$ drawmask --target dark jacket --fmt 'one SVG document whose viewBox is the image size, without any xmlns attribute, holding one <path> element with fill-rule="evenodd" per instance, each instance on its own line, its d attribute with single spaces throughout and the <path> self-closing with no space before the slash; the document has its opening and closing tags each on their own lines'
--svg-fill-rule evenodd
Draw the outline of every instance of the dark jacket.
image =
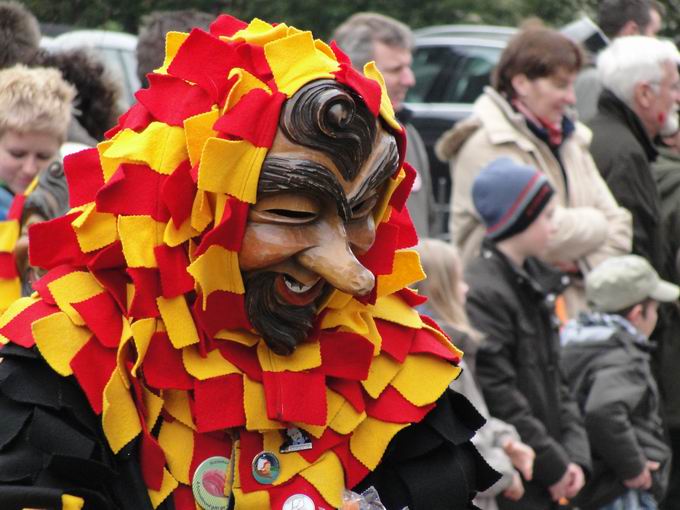
<svg viewBox="0 0 680 510">
<path fill-rule="evenodd" d="M 598 105 L 598 113 L 589 124 L 593 132 L 593 138 L 590 149 L 597 166 L 619 204 L 631 212 L 633 219 L 633 245 L 632 252 L 641 256 L 648 260 L 658 272 L 662 273 L 660 214 L 660 198 L 651 171 L 651 164 L 656 158 L 657 152 L 650 138 L 637 115 L 610 91 L 606 89 L 601 93 Z"/>
<path fill-rule="evenodd" d="M 651 491 L 659 502 L 667 488 L 671 452 L 664 439 L 659 391 L 650 366 L 650 352 L 653 345 L 627 321 L 619 315 L 582 314 L 577 321 L 572 321 L 562 331 L 563 350 L 562 355 L 563 367 L 582 411 L 593 452 L 593 476 L 574 502 L 583 510 L 596 509 L 612 501 L 625 492 L 624 480 L 633 478 L 642 472 L 646 460 L 661 462 L 661 468 L 653 474 L 654 483 Z"/>
<path fill-rule="evenodd" d="M 658 147 L 659 157 L 652 167 L 653 175 L 657 185 L 661 201 L 661 216 L 663 269 L 661 273 L 661 277 L 676 284 L 680 283 L 680 271 L 678 267 L 680 248 L 680 153 L 664 147 Z M 678 377 L 677 368 L 680 364 L 680 311 L 677 306 L 667 306 L 662 309 L 666 326 L 659 340 L 659 349 L 656 356 L 658 363 L 660 387 L 664 401 L 665 419 L 670 429 L 680 429 L 680 377 Z"/>
<path fill-rule="evenodd" d="M 522 439 L 536 451 L 533 481 L 525 483 L 526 494 L 518 503 L 499 497 L 499 506 L 503 509 L 532 510 L 556 508 L 547 489 L 564 475 L 568 463 L 574 462 L 588 470 L 590 465 L 590 452 L 585 430 L 578 409 L 560 370 L 559 359 L 559 340 L 556 323 L 553 313 L 554 295 L 551 289 L 561 290 L 565 283 L 560 274 L 535 259 L 528 259 L 523 269 L 516 267 L 486 239 L 482 248 L 482 254 L 468 264 L 465 276 L 470 287 L 466 308 L 473 326 L 486 335 L 477 354 L 477 374 L 491 415 L 515 426 Z"/>
</svg>

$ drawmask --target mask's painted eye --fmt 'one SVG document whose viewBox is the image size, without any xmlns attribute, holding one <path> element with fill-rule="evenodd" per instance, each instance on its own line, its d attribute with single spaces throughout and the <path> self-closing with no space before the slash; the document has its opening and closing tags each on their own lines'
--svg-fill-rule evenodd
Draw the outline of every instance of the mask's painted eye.
<svg viewBox="0 0 680 510">
<path fill-rule="evenodd" d="M 262 212 L 265 212 L 272 215 L 276 215 L 291 219 L 306 220 L 312 220 L 316 218 L 317 214 L 312 212 L 302 211 L 297 210 L 275 209 L 269 209 Z"/>
<path fill-rule="evenodd" d="M 295 193 L 275 193 L 277 194 L 266 195 L 260 198 L 251 211 L 251 219 L 259 222 L 293 224 L 305 224 L 315 221 L 318 217 L 321 210 L 321 206 L 315 198 L 303 194 Z"/>
<path fill-rule="evenodd" d="M 363 218 L 370 214 L 374 208 L 379 196 L 375 195 L 365 199 L 358 203 L 353 205 L 351 209 L 352 213 L 352 220 L 355 220 Z"/>
</svg>

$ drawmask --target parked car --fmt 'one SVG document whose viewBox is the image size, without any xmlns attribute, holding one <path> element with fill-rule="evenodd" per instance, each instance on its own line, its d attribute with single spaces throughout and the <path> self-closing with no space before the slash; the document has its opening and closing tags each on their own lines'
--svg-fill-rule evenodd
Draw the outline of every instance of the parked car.
<svg viewBox="0 0 680 510">
<path fill-rule="evenodd" d="M 44 37 L 40 44 L 49 51 L 66 50 L 84 47 L 90 48 L 102 57 L 107 67 L 123 88 L 123 94 L 120 107 L 125 111 L 134 101 L 134 93 L 141 87 L 137 74 L 136 47 L 138 38 L 132 34 L 102 30 L 74 30 L 50 38 Z"/>
</svg>

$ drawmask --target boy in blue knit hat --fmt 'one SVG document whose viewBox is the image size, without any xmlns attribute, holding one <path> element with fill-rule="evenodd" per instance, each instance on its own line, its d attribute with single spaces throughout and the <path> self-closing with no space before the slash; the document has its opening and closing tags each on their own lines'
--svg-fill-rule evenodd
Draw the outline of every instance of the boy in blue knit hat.
<svg viewBox="0 0 680 510">
<path fill-rule="evenodd" d="M 546 253 L 554 229 L 552 221 L 555 205 L 553 188 L 542 173 L 531 167 L 519 164 L 508 158 L 499 158 L 485 167 L 476 178 L 472 190 L 474 204 L 486 228 L 486 236 L 479 256 L 467 265 L 465 278 L 470 287 L 466 307 L 473 326 L 483 333 L 484 339 L 478 353 L 477 374 L 491 414 L 515 426 L 524 442 L 536 451 L 533 480 L 525 482 L 525 496 L 516 502 L 500 497 L 498 501 L 501 510 L 540 510 L 557 508 L 559 503 L 575 497 L 585 483 L 584 470 L 590 467 L 590 449 L 580 413 L 559 368 L 559 337 L 554 310 L 555 297 L 568 283 L 560 273 L 540 260 Z"/>
</svg>

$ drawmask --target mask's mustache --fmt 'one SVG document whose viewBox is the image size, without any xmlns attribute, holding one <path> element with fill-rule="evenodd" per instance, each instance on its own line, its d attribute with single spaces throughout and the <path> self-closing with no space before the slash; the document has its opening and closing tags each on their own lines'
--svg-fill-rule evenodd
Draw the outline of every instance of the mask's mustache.
<svg viewBox="0 0 680 510">
<path fill-rule="evenodd" d="M 272 350 L 278 355 L 291 355 L 296 346 L 306 338 L 313 326 L 317 310 L 315 302 L 304 306 L 291 305 L 281 302 L 275 290 L 275 281 L 279 274 L 271 272 L 264 272 L 253 275 L 245 281 L 245 303 L 250 322 Z"/>
</svg>

